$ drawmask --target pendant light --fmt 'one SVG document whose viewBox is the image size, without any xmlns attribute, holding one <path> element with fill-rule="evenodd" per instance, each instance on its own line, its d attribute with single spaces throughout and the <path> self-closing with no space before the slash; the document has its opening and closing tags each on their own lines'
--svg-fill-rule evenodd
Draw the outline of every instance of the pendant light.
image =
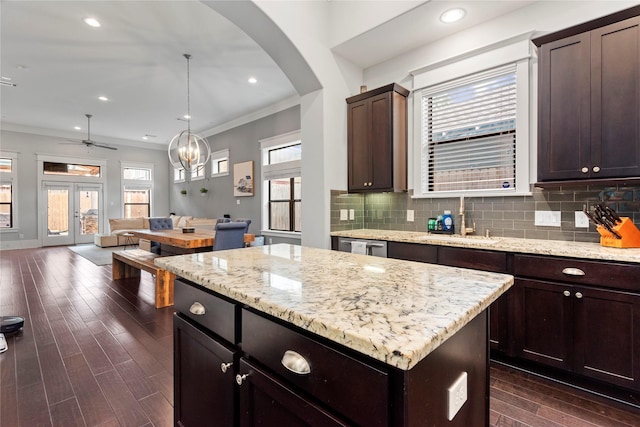
<svg viewBox="0 0 640 427">
<path fill-rule="evenodd" d="M 185 179 L 190 180 L 191 176 L 204 168 L 210 157 L 211 153 L 210 147 L 205 139 L 191 132 L 190 121 L 191 121 L 190 106 L 190 54 L 183 54 L 187 61 L 187 116 L 185 116 L 187 123 L 187 129 L 180 132 L 173 137 L 168 148 L 168 153 L 169 159 L 173 167 L 177 169 L 184 169 L 185 173 Z"/>
</svg>

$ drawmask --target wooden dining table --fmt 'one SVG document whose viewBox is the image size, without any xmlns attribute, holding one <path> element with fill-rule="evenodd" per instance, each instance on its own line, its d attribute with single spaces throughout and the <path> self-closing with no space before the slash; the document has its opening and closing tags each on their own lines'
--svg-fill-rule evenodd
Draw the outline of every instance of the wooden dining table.
<svg viewBox="0 0 640 427">
<path fill-rule="evenodd" d="M 190 253 L 211 251 L 215 240 L 215 231 L 206 229 L 196 229 L 190 233 L 184 233 L 181 229 L 167 230 L 158 230 L 139 229 L 130 231 L 136 237 L 160 243 L 161 247 L 160 251 L 162 255 L 177 255 Z M 255 240 L 255 235 L 246 233 L 244 236 L 244 242 L 249 243 Z"/>
</svg>

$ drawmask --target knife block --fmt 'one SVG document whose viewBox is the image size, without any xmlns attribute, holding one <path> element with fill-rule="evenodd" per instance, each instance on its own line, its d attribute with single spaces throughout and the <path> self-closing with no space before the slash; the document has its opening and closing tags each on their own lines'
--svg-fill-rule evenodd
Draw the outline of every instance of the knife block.
<svg viewBox="0 0 640 427">
<path fill-rule="evenodd" d="M 618 239 L 611 233 L 599 224 L 596 229 L 601 236 L 600 241 L 601 246 L 623 248 L 640 248 L 640 232 L 631 219 L 627 217 L 621 217 L 622 222 L 612 227 L 622 238 Z"/>
</svg>

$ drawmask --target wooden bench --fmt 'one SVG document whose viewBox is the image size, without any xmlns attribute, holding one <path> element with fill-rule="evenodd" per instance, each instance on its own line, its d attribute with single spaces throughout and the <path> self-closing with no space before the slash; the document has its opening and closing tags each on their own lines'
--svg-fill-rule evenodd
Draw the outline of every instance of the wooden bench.
<svg viewBox="0 0 640 427">
<path fill-rule="evenodd" d="M 174 304 L 174 284 L 175 274 L 162 269 L 154 264 L 154 259 L 161 256 L 141 249 L 133 249 L 135 250 L 117 251 L 113 252 L 112 257 L 112 278 L 115 280 L 131 278 L 140 278 L 142 270 L 149 272 L 155 277 L 155 304 L 156 308 L 160 308 L 170 306 Z"/>
</svg>

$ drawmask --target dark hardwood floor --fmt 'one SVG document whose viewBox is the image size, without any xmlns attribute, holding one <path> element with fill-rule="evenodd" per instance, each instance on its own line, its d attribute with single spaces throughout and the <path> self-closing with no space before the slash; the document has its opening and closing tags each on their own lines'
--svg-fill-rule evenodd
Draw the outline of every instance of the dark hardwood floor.
<svg viewBox="0 0 640 427">
<path fill-rule="evenodd" d="M 0 251 L 0 315 L 20 315 L 26 318 L 24 330 L 20 334 L 8 336 L 8 351 L 0 355 L 0 426 L 170 426 L 173 420 L 172 371 L 172 308 L 154 309 L 153 283 L 149 274 L 143 272 L 141 282 L 130 281 L 114 283 L 111 279 L 111 266 L 97 266 L 64 247 L 40 249 Z M 499 365 L 493 365 L 491 371 L 491 426 L 640 426 L 640 411 L 627 407 Z"/>
</svg>

